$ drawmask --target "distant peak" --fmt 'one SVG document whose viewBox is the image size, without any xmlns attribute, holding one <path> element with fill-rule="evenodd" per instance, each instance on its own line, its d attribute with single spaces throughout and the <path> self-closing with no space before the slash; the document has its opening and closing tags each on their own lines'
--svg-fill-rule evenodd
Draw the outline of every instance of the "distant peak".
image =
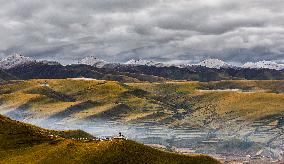
<svg viewBox="0 0 284 164">
<path fill-rule="evenodd" d="M 14 53 L 9 55 L 5 58 L 3 59 L 8 59 L 15 58 L 15 59 L 19 58 L 23 58 L 30 59 L 29 57 L 25 57 L 25 56 L 19 53 Z"/>
<path fill-rule="evenodd" d="M 12 54 L 11 54 L 7 57 L 11 56 L 18 57 L 23 57 L 23 55 L 19 53 L 14 53 Z"/>
<path fill-rule="evenodd" d="M 197 64 L 195 65 L 198 65 L 210 68 L 217 68 L 217 69 L 229 67 L 231 66 L 227 63 L 221 60 L 217 59 L 210 59 L 212 58 L 204 60 Z"/>
<path fill-rule="evenodd" d="M 280 70 L 284 69 L 284 64 L 279 64 L 273 61 L 269 61 L 263 60 L 264 61 L 260 61 L 253 63 L 255 62 L 248 62 L 243 65 L 243 68 L 249 68 L 264 69 L 271 69 Z"/>
<path fill-rule="evenodd" d="M 109 63 L 105 61 L 97 58 L 94 56 L 88 56 L 78 61 L 78 64 L 82 64 L 94 66 L 100 68 Z"/>
<path fill-rule="evenodd" d="M 0 60 L 0 68 L 7 69 L 9 69 L 19 65 L 25 64 L 35 61 L 30 58 L 18 53 L 14 53 Z"/>
<path fill-rule="evenodd" d="M 132 59 L 128 61 L 124 64 L 129 65 L 139 65 L 154 66 L 161 67 L 166 66 L 162 63 L 148 60 L 140 59 L 134 60 L 136 59 Z"/>
</svg>

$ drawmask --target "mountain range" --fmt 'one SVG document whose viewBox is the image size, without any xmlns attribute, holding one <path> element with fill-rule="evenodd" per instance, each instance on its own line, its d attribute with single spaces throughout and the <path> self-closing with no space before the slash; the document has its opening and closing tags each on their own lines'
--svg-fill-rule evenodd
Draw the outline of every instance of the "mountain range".
<svg viewBox="0 0 284 164">
<path fill-rule="evenodd" d="M 71 64 L 65 66 L 56 61 L 40 61 L 29 58 L 19 54 L 13 54 L 0 60 L 1 75 L 0 79 L 4 79 L 3 76 L 4 73 L 13 77 L 21 79 L 48 78 L 46 79 L 55 78 L 68 78 L 83 77 L 107 80 L 112 80 L 124 82 L 132 82 L 147 81 L 151 82 L 158 81 L 162 81 L 166 79 L 175 80 L 185 80 L 210 81 L 236 79 L 259 80 L 279 80 L 284 79 L 284 65 L 269 61 L 261 61 L 254 63 L 250 62 L 246 63 L 242 66 L 235 66 L 218 59 L 208 59 L 196 64 L 182 64 L 184 65 L 167 64 L 159 62 L 144 60 L 136 60 L 132 59 L 124 63 L 114 63 L 105 61 L 92 56 L 87 57 L 80 60 L 75 64 Z"/>
<path fill-rule="evenodd" d="M 81 64 L 91 65 L 99 68 L 106 67 L 110 65 L 118 65 L 139 66 L 139 65 L 146 66 L 165 67 L 169 67 L 173 66 L 181 68 L 195 66 L 203 66 L 203 67 L 220 69 L 223 68 L 241 68 L 262 69 L 266 69 L 283 70 L 284 68 L 284 64 L 279 64 L 275 62 L 271 61 L 264 61 L 266 60 L 255 62 L 256 63 L 250 62 L 245 63 L 241 66 L 237 66 L 230 64 L 218 59 L 212 59 L 210 58 L 202 61 L 196 64 L 179 64 L 181 65 L 175 64 L 169 64 L 147 60 L 139 59 L 138 60 L 132 59 L 124 63 L 111 63 L 97 58 L 93 56 L 89 56 L 80 60 L 78 63 Z"/>
</svg>

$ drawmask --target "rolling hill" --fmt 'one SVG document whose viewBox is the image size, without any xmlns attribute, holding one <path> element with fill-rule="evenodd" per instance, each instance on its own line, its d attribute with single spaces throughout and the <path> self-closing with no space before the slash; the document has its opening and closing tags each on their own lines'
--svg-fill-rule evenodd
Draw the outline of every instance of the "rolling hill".
<svg viewBox="0 0 284 164">
<path fill-rule="evenodd" d="M 121 83 L 114 81 L 110 81 L 75 78 L 71 79 L 38 80 L 18 81 L 12 81 L 0 86 L 0 100 L 4 109 L 14 109 L 6 114 L 15 115 L 18 111 L 32 113 L 32 117 L 55 118 L 62 120 L 77 120 L 97 118 L 114 119 L 127 122 L 152 121 L 159 123 L 165 123 L 170 125 L 181 124 L 191 124 L 192 126 L 217 128 L 224 124 L 216 121 L 230 119 L 234 117 L 250 122 L 259 120 L 272 115 L 281 115 L 284 108 L 284 90 L 283 81 L 224 81 L 204 83 L 200 82 L 177 82 L 155 83 Z M 207 122 L 212 118 L 212 122 Z"/>
<path fill-rule="evenodd" d="M 31 125 L 12 120 L 4 116 L 0 115 L 0 163 L 190 163 L 206 163 L 210 164 L 219 163 L 218 161 L 210 157 L 202 155 L 186 156 L 162 151 L 139 144 L 133 141 L 121 139 L 116 139 L 105 141 L 93 140 L 90 135 L 80 131 L 66 132 L 53 131 L 41 128 Z M 84 137 L 84 140 L 68 139 L 75 136 L 80 137 Z"/>
</svg>

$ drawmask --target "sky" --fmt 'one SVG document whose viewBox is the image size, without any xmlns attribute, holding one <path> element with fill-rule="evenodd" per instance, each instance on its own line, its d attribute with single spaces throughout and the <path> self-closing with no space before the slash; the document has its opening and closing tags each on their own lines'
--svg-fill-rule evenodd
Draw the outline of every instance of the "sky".
<svg viewBox="0 0 284 164">
<path fill-rule="evenodd" d="M 0 57 L 4 57 L 12 53 L 20 53 L 38 59 L 58 60 L 64 63 L 71 63 L 87 56 L 95 56 L 106 61 L 123 62 L 133 58 L 176 63 L 192 63 L 209 58 L 215 58 L 234 63 L 242 63 L 250 61 L 271 60 L 280 63 L 284 63 L 284 0 L 278 0 L 151 0 L 50 0 L 46 1 L 40 0 L 0 0 Z"/>
</svg>

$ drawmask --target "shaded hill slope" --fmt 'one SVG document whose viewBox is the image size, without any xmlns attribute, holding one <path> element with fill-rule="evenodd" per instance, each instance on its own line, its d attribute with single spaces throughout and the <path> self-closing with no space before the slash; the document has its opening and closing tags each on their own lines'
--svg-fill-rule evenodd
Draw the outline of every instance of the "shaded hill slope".
<svg viewBox="0 0 284 164">
<path fill-rule="evenodd" d="M 183 80 L 206 81 L 230 80 L 242 79 L 253 80 L 284 80 L 284 72 L 280 70 L 266 69 L 242 68 L 221 68 L 219 69 L 200 66 L 190 66 L 182 68 L 172 66 L 170 67 L 159 67 L 142 65 L 136 66 L 119 65 L 115 67 L 108 68 L 106 69 L 120 72 L 137 73 L 139 74 L 152 75 L 174 80 Z"/>
<path fill-rule="evenodd" d="M 208 156 L 200 155 L 188 156 L 165 152 L 139 144 L 133 141 L 119 139 L 115 139 L 111 141 L 81 140 L 68 139 L 63 136 L 59 136 L 51 139 L 51 135 L 57 132 L 43 129 L 27 124 L 15 121 L 0 115 L 0 163 L 188 163 L 188 164 L 192 163 L 216 164 L 220 162 Z"/>
<path fill-rule="evenodd" d="M 9 80 L 13 80 L 18 79 L 16 77 L 8 73 L 3 70 L 0 69 L 0 82 L 1 82 Z"/>
<path fill-rule="evenodd" d="M 100 68 L 96 68 L 91 66 L 85 65 L 69 65 L 65 66 L 61 65 L 51 65 L 43 63 L 32 63 L 28 64 L 22 65 L 6 70 L 11 74 L 21 79 L 55 79 L 74 78 L 83 77 L 87 78 L 91 78 L 105 80 L 113 80 L 123 82 L 133 82 L 146 81 L 153 82 L 164 81 L 164 78 L 151 75 L 147 75 L 132 73 L 122 72 L 118 72 L 114 70 L 108 70 Z"/>
<path fill-rule="evenodd" d="M 169 67 L 161 67 L 142 65 L 112 65 L 99 68 L 87 65 L 79 64 L 68 65 L 64 66 L 59 64 L 51 65 L 47 63 L 37 62 L 30 63 L 21 65 L 8 69 L 7 72 L 21 79 L 57 79 L 68 78 L 83 77 L 99 79 L 104 80 L 113 80 L 121 82 L 161 82 L 166 80 L 164 79 L 173 80 L 205 81 L 232 80 L 240 79 L 239 80 L 247 79 L 245 80 L 284 80 L 284 72 L 280 70 L 266 69 L 244 68 L 221 68 L 219 69 L 200 66 L 192 66 L 182 67 L 182 68 L 173 66 Z"/>
</svg>

